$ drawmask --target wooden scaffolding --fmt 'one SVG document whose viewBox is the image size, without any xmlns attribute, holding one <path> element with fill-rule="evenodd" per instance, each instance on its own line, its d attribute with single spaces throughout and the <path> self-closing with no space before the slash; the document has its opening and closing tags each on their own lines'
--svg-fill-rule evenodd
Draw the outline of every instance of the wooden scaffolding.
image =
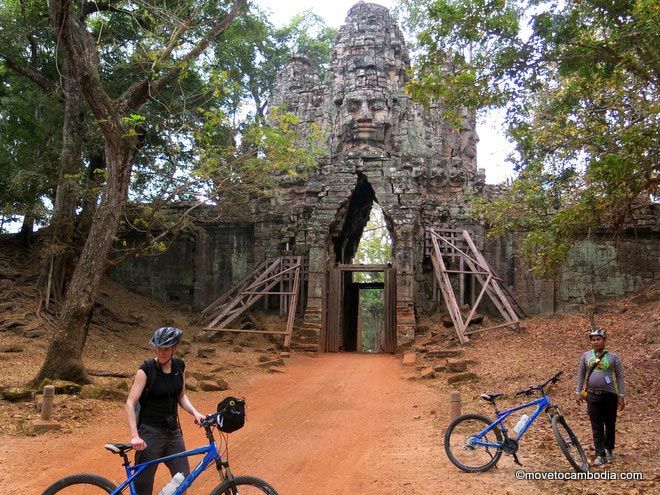
<svg viewBox="0 0 660 495">
<path fill-rule="evenodd" d="M 202 323 L 205 327 L 202 338 L 210 338 L 220 331 L 267 334 L 279 334 L 284 335 L 284 347 L 290 346 L 301 281 L 302 256 L 282 256 L 273 261 L 264 261 L 258 265 L 254 269 L 202 311 Z M 262 298 L 271 295 L 279 295 L 280 314 L 287 314 L 287 322 L 285 331 L 275 331 L 254 329 L 230 328 L 230 324 Z"/>
<path fill-rule="evenodd" d="M 520 324 L 520 317 L 525 315 L 524 311 L 500 283 L 500 279 L 495 276 L 485 258 L 475 245 L 468 231 L 442 228 L 440 229 L 427 229 L 427 239 L 430 243 L 430 255 L 439 289 L 453 323 L 460 343 L 465 343 L 469 341 L 468 335 L 478 332 L 507 326 L 517 328 Z M 477 308 L 483 299 L 486 294 L 504 319 L 505 323 L 469 331 L 468 327 L 474 316 Z M 465 280 L 467 276 L 472 276 L 479 282 L 481 289 L 470 309 L 468 315 L 464 318 L 458 301 L 464 302 Z M 459 300 L 456 296 L 456 290 L 449 276 L 458 276 L 458 286 Z"/>
</svg>

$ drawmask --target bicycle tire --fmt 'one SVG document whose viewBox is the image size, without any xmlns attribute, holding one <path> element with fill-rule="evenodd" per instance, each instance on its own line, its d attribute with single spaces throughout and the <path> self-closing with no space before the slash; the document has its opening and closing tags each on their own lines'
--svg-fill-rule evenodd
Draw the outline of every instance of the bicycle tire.
<svg viewBox="0 0 660 495">
<path fill-rule="evenodd" d="M 265 481 L 255 477 L 249 476 L 237 476 L 232 481 L 226 480 L 215 488 L 211 493 L 211 495 L 250 495 L 255 494 L 278 495 L 276 490 Z M 251 487 L 251 489 L 246 490 L 247 487 Z"/>
<path fill-rule="evenodd" d="M 565 418 L 558 413 L 551 418 L 552 429 L 558 444 L 563 454 L 574 469 L 578 472 L 584 472 L 588 471 L 588 460 L 585 452 L 575 434 L 566 422 Z M 577 460 L 575 455 L 573 454 L 577 454 Z"/>
<path fill-rule="evenodd" d="M 96 495 L 101 493 L 105 493 L 109 494 L 116 489 L 116 485 L 107 479 L 96 475 L 88 474 L 77 474 L 65 477 L 57 481 L 44 490 L 43 495 L 53 495 L 60 494 L 65 495 L 70 493 L 72 495 Z"/>
<path fill-rule="evenodd" d="M 444 435 L 444 446 L 446 454 L 450 461 L 457 467 L 463 471 L 472 473 L 477 472 L 483 472 L 487 471 L 496 465 L 503 453 L 500 447 L 495 450 L 495 454 L 491 453 L 492 448 L 479 446 L 473 447 L 466 444 L 467 440 L 471 437 L 465 435 L 473 435 L 481 431 L 493 422 L 489 419 L 479 414 L 467 414 L 460 416 L 450 423 Z M 477 457 L 479 451 L 483 451 L 487 456 L 481 456 L 487 461 L 476 465 L 471 464 L 459 459 L 459 449 L 462 445 L 462 451 L 466 452 L 469 450 L 476 454 L 472 457 Z M 491 429 L 497 442 L 502 442 L 503 438 L 503 434 L 498 426 Z M 474 425 L 468 425 L 468 423 L 473 421 Z M 461 428 L 466 428 L 462 432 Z M 455 446 L 451 445 L 456 442 Z"/>
</svg>

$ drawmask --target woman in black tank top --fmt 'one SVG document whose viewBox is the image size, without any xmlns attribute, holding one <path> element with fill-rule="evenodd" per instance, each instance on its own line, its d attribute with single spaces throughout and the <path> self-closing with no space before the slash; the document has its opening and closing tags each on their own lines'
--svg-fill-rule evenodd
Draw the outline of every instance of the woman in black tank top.
<svg viewBox="0 0 660 495">
<path fill-rule="evenodd" d="M 136 453 L 134 462 L 139 463 L 184 451 L 185 447 L 178 417 L 178 405 L 193 416 L 197 424 L 206 417 L 197 411 L 185 393 L 185 363 L 175 356 L 176 346 L 181 340 L 183 332 L 176 327 L 163 327 L 156 331 L 150 341 L 150 345 L 155 348 L 155 357 L 144 362 L 137 371 L 125 406 L 131 437 L 131 443 Z M 135 486 L 138 495 L 152 495 L 156 466 L 144 470 L 135 480 Z M 179 472 L 187 476 L 190 472 L 187 458 L 171 460 L 166 464 L 172 476 Z M 139 408 L 139 418 L 135 410 Z"/>
</svg>

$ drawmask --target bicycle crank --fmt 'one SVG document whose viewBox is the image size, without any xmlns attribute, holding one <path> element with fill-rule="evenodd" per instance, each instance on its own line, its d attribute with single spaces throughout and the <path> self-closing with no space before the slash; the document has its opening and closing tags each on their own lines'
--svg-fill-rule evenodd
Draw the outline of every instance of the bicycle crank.
<svg viewBox="0 0 660 495">
<path fill-rule="evenodd" d="M 519 448 L 519 446 L 518 442 L 514 439 L 510 438 L 505 438 L 502 444 L 502 449 L 504 453 L 513 455 L 514 453 L 515 455 Z"/>
</svg>

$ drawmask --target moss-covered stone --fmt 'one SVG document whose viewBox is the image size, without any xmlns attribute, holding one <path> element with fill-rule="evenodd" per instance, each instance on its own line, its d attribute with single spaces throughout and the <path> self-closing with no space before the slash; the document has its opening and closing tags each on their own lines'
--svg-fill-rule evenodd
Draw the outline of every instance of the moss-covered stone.
<svg viewBox="0 0 660 495">
<path fill-rule="evenodd" d="M 79 394 L 82 387 L 80 384 L 64 380 L 54 380 L 46 379 L 42 381 L 40 388 L 43 389 L 44 386 L 49 385 L 53 385 L 55 388 L 55 394 Z"/>
<path fill-rule="evenodd" d="M 103 387 L 91 384 L 83 386 L 80 390 L 79 397 L 85 399 L 94 399 L 116 401 L 125 401 L 127 397 L 126 391 L 115 388 Z"/>
<path fill-rule="evenodd" d="M 0 391 L 0 396 L 5 400 L 11 402 L 16 402 L 29 400 L 35 395 L 35 390 L 23 387 L 9 387 Z"/>
</svg>

